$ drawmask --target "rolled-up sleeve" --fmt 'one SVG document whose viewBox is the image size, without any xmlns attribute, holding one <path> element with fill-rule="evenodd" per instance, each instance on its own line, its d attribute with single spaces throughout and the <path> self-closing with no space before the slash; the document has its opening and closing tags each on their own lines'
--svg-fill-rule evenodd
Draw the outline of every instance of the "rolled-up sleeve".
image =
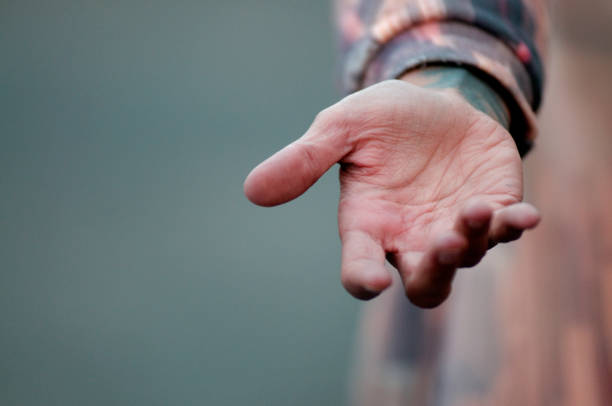
<svg viewBox="0 0 612 406">
<path fill-rule="evenodd" d="M 543 56 L 546 52 L 548 25 L 546 0 L 336 0 L 336 13 L 342 59 L 342 77 L 345 90 L 351 92 L 383 80 L 397 78 L 410 70 L 430 65 L 459 65 L 476 71 L 496 89 L 505 100 L 511 114 L 510 130 L 521 153 L 525 154 L 530 148 L 536 135 L 535 115 L 541 100 L 544 78 Z"/>
</svg>

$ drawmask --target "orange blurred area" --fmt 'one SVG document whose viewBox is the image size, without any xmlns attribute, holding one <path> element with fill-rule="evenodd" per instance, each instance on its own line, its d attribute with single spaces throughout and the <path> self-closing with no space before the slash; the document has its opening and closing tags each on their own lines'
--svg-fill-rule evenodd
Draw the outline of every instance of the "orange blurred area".
<svg viewBox="0 0 612 406">
<path fill-rule="evenodd" d="M 367 306 L 364 313 L 359 354 L 352 393 L 354 405 L 456 405 L 469 406 L 492 405 L 612 405 L 612 190 L 612 9 L 612 3 L 606 0 L 584 2 L 566 0 L 554 2 L 552 20 L 553 36 L 547 62 L 548 70 L 544 103 L 539 115 L 540 134 L 535 147 L 525 160 L 526 199 L 541 210 L 543 220 L 540 226 L 523 237 L 520 242 L 496 248 L 478 267 L 459 271 L 451 301 L 432 312 L 423 312 L 409 307 L 398 290 Z"/>
</svg>

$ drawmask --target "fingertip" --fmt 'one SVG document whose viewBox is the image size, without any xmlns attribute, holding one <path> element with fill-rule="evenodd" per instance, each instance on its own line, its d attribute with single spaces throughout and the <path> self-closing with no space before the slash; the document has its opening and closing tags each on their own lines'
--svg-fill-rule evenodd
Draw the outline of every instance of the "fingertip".
<svg viewBox="0 0 612 406">
<path fill-rule="evenodd" d="M 359 289 L 361 290 L 346 290 L 356 299 L 366 301 L 373 299 L 378 296 L 382 292 L 373 292 L 363 289 Z"/>
<path fill-rule="evenodd" d="M 255 187 L 254 189 L 253 180 L 253 174 L 255 170 L 256 169 L 254 169 L 249 172 L 243 183 L 243 192 L 245 196 L 246 196 L 248 200 L 255 204 L 258 204 L 258 198 Z"/>
<path fill-rule="evenodd" d="M 411 278 L 404 281 L 406 295 L 412 303 L 419 307 L 426 308 L 433 308 L 443 303 L 450 294 L 452 282 L 457 268 L 463 259 L 469 245 L 467 238 L 454 229 L 438 237 L 431 248 L 422 258 L 415 272 L 412 273 Z"/>
<path fill-rule="evenodd" d="M 441 236 L 436 241 L 434 247 L 436 260 L 439 264 L 447 266 L 450 265 L 458 264 L 461 259 L 461 257 L 468 246 L 468 241 L 464 236 L 454 230 Z"/>
<path fill-rule="evenodd" d="M 450 295 L 452 288 L 450 283 L 443 289 L 439 289 L 426 293 L 421 292 L 414 294 L 407 294 L 408 299 L 416 306 L 425 309 L 432 309 L 442 304 Z"/>
<path fill-rule="evenodd" d="M 480 201 L 472 201 L 466 205 L 462 212 L 461 216 L 462 220 L 469 230 L 480 230 L 488 227 L 493 215 L 493 208 L 488 203 Z"/>
<path fill-rule="evenodd" d="M 377 296 L 389 287 L 392 283 L 392 278 L 388 271 L 382 266 L 371 261 L 364 261 L 360 264 L 354 264 L 344 267 L 341 274 L 341 280 L 343 285 L 348 292 L 357 299 L 368 300 Z"/>
<path fill-rule="evenodd" d="M 533 206 L 527 203 L 519 203 L 500 210 L 500 212 L 495 214 L 489 238 L 489 248 L 500 242 L 508 242 L 516 240 L 520 238 L 525 230 L 532 229 L 538 225 L 541 219 L 539 211 Z"/>
<path fill-rule="evenodd" d="M 534 218 L 531 224 L 526 228 L 531 229 L 532 229 L 538 226 L 542 220 L 541 214 L 540 216 L 538 213 L 537 217 Z"/>
<path fill-rule="evenodd" d="M 294 199 L 303 193 L 317 178 L 309 178 L 308 167 L 304 162 L 299 159 L 299 150 L 294 143 L 288 145 L 259 164 L 248 174 L 243 186 L 244 192 L 247 198 L 254 204 L 265 207 L 270 207 L 282 204 Z"/>
<path fill-rule="evenodd" d="M 524 202 L 525 206 L 525 220 L 524 224 L 526 229 L 531 229 L 535 227 L 540 223 L 541 219 L 541 215 L 538 209 L 532 205 Z"/>
<path fill-rule="evenodd" d="M 363 285 L 364 289 L 377 294 L 382 292 L 388 288 L 392 283 L 392 278 L 389 272 L 384 268 L 384 267 L 378 268 L 378 272 L 372 272 L 366 273 L 364 278 Z"/>
<path fill-rule="evenodd" d="M 505 221 L 508 224 L 516 228 L 525 229 L 529 229 L 533 228 L 539 224 L 541 217 L 539 211 L 531 204 L 522 202 L 505 209 L 507 211 Z"/>
<path fill-rule="evenodd" d="M 262 181 L 260 172 L 262 163 L 252 170 L 247 176 L 243 184 L 243 190 L 244 194 L 250 202 L 259 206 L 268 207 L 274 206 L 280 204 L 270 198 L 272 194 L 267 192 L 267 187 Z"/>
</svg>

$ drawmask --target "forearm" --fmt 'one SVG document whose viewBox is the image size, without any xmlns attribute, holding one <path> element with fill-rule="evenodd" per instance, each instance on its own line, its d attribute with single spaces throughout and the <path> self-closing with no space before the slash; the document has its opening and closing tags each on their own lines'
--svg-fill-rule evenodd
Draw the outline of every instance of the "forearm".
<svg viewBox="0 0 612 406">
<path fill-rule="evenodd" d="M 433 66 L 425 68 L 411 71 L 403 75 L 400 79 L 410 83 L 423 87 L 458 93 L 475 108 L 485 113 L 497 121 L 507 129 L 509 129 L 510 118 L 508 108 L 498 93 L 484 80 L 468 69 L 454 66 Z"/>
</svg>

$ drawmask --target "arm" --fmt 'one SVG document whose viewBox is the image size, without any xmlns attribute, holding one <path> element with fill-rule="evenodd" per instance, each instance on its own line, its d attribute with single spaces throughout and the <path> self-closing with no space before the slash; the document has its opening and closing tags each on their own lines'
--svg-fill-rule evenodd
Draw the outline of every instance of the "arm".
<svg viewBox="0 0 612 406">
<path fill-rule="evenodd" d="M 514 140 L 508 131 L 517 121 L 514 108 L 522 102 L 515 99 L 511 89 L 501 85 L 500 78 L 476 65 L 458 68 L 459 63 L 446 63 L 445 67 L 423 69 L 424 65 L 405 65 L 405 58 L 399 58 L 403 67 L 390 76 L 403 79 L 380 82 L 354 93 L 320 113 L 306 134 L 255 168 L 245 182 L 245 194 L 256 204 L 270 206 L 286 202 L 302 194 L 326 171 L 336 163 L 340 163 L 341 194 L 338 215 L 339 231 L 342 242 L 342 281 L 347 290 L 356 297 L 366 299 L 374 297 L 391 284 L 391 277 L 384 266 L 385 259 L 394 265 L 401 275 L 407 295 L 415 304 L 424 307 L 437 306 L 448 296 L 456 268 L 474 266 L 494 244 L 518 238 L 523 230 L 534 227 L 540 219 L 537 210 L 522 202 L 522 167 L 517 143 L 526 141 L 532 132 L 516 133 Z M 387 78 L 385 72 L 390 72 L 380 49 L 363 60 L 361 80 L 363 84 Z M 434 35 L 424 41 L 434 49 L 440 48 Z M 415 2 L 389 1 L 394 4 Z M 409 31 L 412 36 L 420 26 Z M 529 106 L 527 114 L 534 114 Z"/>
<path fill-rule="evenodd" d="M 522 156 L 530 149 L 537 132 L 533 112 L 538 109 L 541 99 L 544 73 L 542 59 L 547 47 L 548 21 L 546 0 L 335 0 L 338 32 L 343 63 L 343 82 L 346 91 L 351 92 L 386 79 L 400 78 L 405 72 L 431 65 L 460 66 L 476 69 L 489 85 L 503 97 L 512 117 L 510 131 Z"/>
<path fill-rule="evenodd" d="M 402 76 L 401 79 L 410 83 L 423 87 L 433 89 L 453 91 L 461 96 L 476 109 L 486 114 L 501 124 L 507 130 L 509 130 L 510 118 L 510 113 L 502 98 L 486 83 L 473 72 L 465 68 L 449 66 L 434 66 L 413 71 L 410 71 Z"/>
</svg>

